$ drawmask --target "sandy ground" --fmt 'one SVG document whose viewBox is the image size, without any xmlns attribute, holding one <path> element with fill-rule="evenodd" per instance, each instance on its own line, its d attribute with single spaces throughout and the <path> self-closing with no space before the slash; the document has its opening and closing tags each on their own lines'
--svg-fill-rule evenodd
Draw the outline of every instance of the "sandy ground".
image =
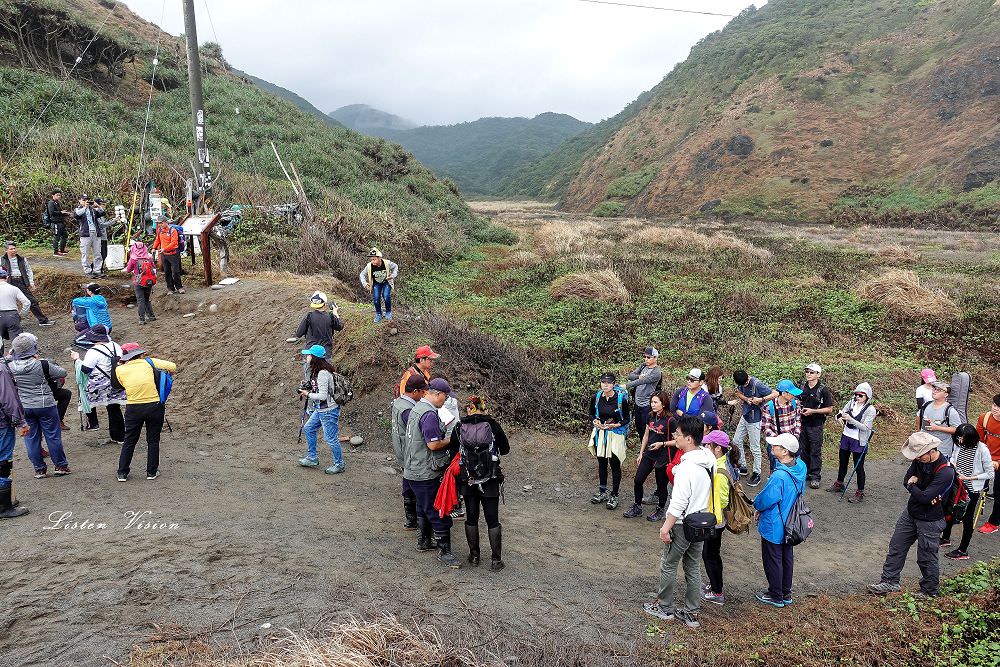
<svg viewBox="0 0 1000 667">
<path fill-rule="evenodd" d="M 67 432 L 65 445 L 74 474 L 63 478 L 34 479 L 21 444 L 15 462 L 19 497 L 32 514 L 0 525 L 0 563 L 4 563 L 0 624 L 0 665 L 95 665 L 124 660 L 132 646 L 151 637 L 201 636 L 228 646 L 250 646 L 263 634 L 312 627 L 353 614 L 392 613 L 449 631 L 505 624 L 507 636 L 564 638 L 568 642 L 628 642 L 643 638 L 646 621 L 637 609 L 657 587 L 660 548 L 654 523 L 624 520 L 632 475 L 625 475 L 622 507 L 615 513 L 587 502 L 596 485 L 596 467 L 579 440 L 516 431 L 508 459 L 506 503 L 501 509 L 507 569 L 496 574 L 483 567 L 449 571 L 431 555 L 414 552 L 414 534 L 401 531 L 400 476 L 387 466 L 388 433 L 377 425 L 388 398 L 362 395 L 345 410 L 346 427 L 367 437 L 366 445 L 346 452 L 347 473 L 334 477 L 295 465 L 299 405 L 292 390 L 300 369 L 293 346 L 282 342 L 297 324 L 309 291 L 272 280 L 248 279 L 225 290 L 191 289 L 181 297 L 156 296 L 157 323 L 138 327 L 134 311 L 113 305 L 117 341 L 142 340 L 154 355 L 178 361 L 180 369 L 168 412 L 174 433 L 164 432 L 160 480 L 148 481 L 136 473 L 126 485 L 115 482 L 118 449 L 100 444 L 107 432 Z M 818 524 L 813 537 L 796 550 L 796 591 L 799 596 L 854 591 L 878 576 L 891 529 L 904 503 L 899 461 L 881 461 L 869 465 L 869 502 L 859 506 L 837 503 L 832 494 L 810 490 L 808 497 Z M 763 581 L 758 537 L 726 535 L 724 545 L 729 605 L 704 609 L 706 631 L 723 630 L 728 616 L 746 610 Z M 70 318 L 63 314 L 53 328 L 26 327 L 41 336 L 43 354 L 63 363 L 72 336 Z M 975 536 L 972 554 L 984 558 L 1000 552 L 1000 538 Z M 467 550 L 460 525 L 453 532 L 455 551 L 464 560 Z M 141 445 L 132 468 L 141 472 L 145 454 Z M 484 651 L 500 638 L 490 634 L 481 640 Z M 349 311 L 348 327 L 368 314 Z M 943 561 L 944 575 L 958 570 L 955 562 Z M 52 260 L 39 263 L 39 272 L 51 271 Z M 330 453 L 321 444 L 321 460 L 326 466 Z M 206 311 L 211 302 L 221 306 L 217 315 Z M 66 420 L 76 427 L 75 404 Z M 918 574 L 911 561 L 905 576 Z"/>
</svg>

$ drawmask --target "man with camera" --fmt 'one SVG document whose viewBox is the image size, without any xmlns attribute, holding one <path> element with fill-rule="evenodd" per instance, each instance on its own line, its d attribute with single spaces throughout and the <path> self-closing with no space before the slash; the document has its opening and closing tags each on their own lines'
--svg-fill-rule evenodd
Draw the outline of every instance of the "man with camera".
<svg viewBox="0 0 1000 667">
<path fill-rule="evenodd" d="M 84 274 L 90 276 L 99 276 L 102 270 L 102 264 L 99 220 L 105 216 L 105 209 L 84 193 L 80 198 L 78 207 L 74 209 L 74 215 L 79 225 L 79 230 L 81 257 L 81 262 Z"/>
</svg>

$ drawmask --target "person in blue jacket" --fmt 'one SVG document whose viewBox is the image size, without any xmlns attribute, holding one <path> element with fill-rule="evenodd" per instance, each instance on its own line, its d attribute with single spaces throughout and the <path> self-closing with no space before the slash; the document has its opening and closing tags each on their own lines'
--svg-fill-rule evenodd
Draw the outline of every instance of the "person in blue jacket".
<svg viewBox="0 0 1000 667">
<path fill-rule="evenodd" d="M 805 490 L 807 470 L 806 464 L 798 458 L 799 441 L 791 432 L 765 438 L 776 461 L 776 466 L 764 487 L 754 500 L 755 517 L 761 537 L 763 566 L 768 583 L 768 590 L 756 593 L 757 601 L 777 607 L 783 607 L 793 603 L 791 596 L 794 560 L 793 547 L 785 543 L 785 522 L 797 498 Z"/>
<path fill-rule="evenodd" d="M 95 343 L 87 336 L 92 328 L 98 324 L 106 326 L 106 334 L 110 334 L 112 327 L 112 322 L 105 297 L 100 294 L 101 288 L 95 283 L 91 283 L 86 286 L 86 296 L 74 298 L 72 302 L 72 312 L 76 330 L 79 334 L 74 341 L 75 345 L 82 348 L 89 348 Z"/>
</svg>

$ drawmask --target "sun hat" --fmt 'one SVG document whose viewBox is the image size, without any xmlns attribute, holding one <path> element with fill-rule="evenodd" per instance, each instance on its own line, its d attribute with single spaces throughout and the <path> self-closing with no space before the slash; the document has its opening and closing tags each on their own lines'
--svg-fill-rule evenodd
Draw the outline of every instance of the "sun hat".
<svg viewBox="0 0 1000 667">
<path fill-rule="evenodd" d="M 778 435 L 766 437 L 766 441 L 768 445 L 779 446 L 794 454 L 798 453 L 799 449 L 799 441 L 792 433 L 782 433 Z"/>
<path fill-rule="evenodd" d="M 32 333 L 24 332 L 14 337 L 11 343 L 11 352 L 12 356 L 15 360 L 28 359 L 38 354 L 38 344 L 37 339 Z"/>
<path fill-rule="evenodd" d="M 300 351 L 302 355 L 310 355 L 315 357 L 324 358 L 326 357 L 326 350 L 324 346 L 318 344 L 314 344 L 308 348 Z"/>
<path fill-rule="evenodd" d="M 911 434 L 901 449 L 902 455 L 908 460 L 913 460 L 935 449 L 939 449 L 940 441 L 930 433 L 919 431 Z"/>
<path fill-rule="evenodd" d="M 435 378 L 430 381 L 428 386 L 430 390 L 448 394 L 452 392 L 449 382 L 443 378 Z"/>
<path fill-rule="evenodd" d="M 418 347 L 415 353 L 415 358 L 418 360 L 425 358 L 436 359 L 440 357 L 440 355 L 432 350 L 432 348 L 428 345 Z"/>
<path fill-rule="evenodd" d="M 310 299 L 310 304 L 311 308 L 316 309 L 321 309 L 326 305 L 327 301 L 327 296 L 324 292 L 320 291 L 315 291 L 312 295 Z"/>
<path fill-rule="evenodd" d="M 783 393 L 787 392 L 793 396 L 798 396 L 802 394 L 802 390 L 795 385 L 790 379 L 784 379 L 779 381 L 776 388 L 779 392 Z"/>
<path fill-rule="evenodd" d="M 119 359 L 123 362 L 127 362 L 145 353 L 145 350 L 140 347 L 137 343 L 128 343 L 122 346 L 123 353 Z"/>
<path fill-rule="evenodd" d="M 928 368 L 924 368 L 921 372 L 921 376 L 922 380 L 926 383 L 931 383 L 937 381 L 936 373 L 932 369 Z"/>
</svg>

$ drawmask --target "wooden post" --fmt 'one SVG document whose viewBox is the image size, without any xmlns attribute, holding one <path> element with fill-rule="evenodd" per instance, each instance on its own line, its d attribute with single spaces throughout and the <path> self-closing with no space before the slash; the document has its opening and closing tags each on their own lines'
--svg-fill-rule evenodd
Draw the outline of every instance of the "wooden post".
<svg viewBox="0 0 1000 667">
<path fill-rule="evenodd" d="M 200 242 L 202 250 L 204 273 L 205 271 L 206 286 L 209 287 L 214 284 L 211 259 L 210 240 L 210 233 L 212 229 L 221 219 L 221 214 L 216 213 L 200 235 Z"/>
</svg>

